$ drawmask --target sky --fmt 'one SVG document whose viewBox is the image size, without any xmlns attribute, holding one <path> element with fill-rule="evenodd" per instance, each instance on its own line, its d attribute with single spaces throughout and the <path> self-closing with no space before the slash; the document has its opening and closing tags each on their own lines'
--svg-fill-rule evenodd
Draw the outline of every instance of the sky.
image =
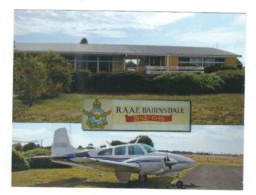
<svg viewBox="0 0 256 195">
<path fill-rule="evenodd" d="M 89 44 L 124 44 L 147 45 L 199 46 L 206 47 L 213 47 L 232 52 L 243 56 L 240 60 L 245 64 L 245 44 L 246 14 L 238 13 L 213 13 L 191 12 L 150 12 L 141 11 L 137 12 L 119 11 L 82 11 L 60 10 L 20 10 L 18 9 L 14 11 L 14 40 L 19 43 L 23 42 L 36 43 L 42 42 L 45 43 L 79 43 L 82 38 L 86 37 Z"/>
<path fill-rule="evenodd" d="M 98 131 L 83 131 L 80 123 L 13 123 L 12 137 L 13 141 L 33 141 L 38 140 L 44 146 L 50 146 L 52 143 L 54 131 L 59 128 L 65 127 L 67 129 L 70 139 L 71 144 L 76 147 L 80 145 L 84 147 L 91 143 L 96 147 L 100 147 L 102 145 L 107 145 L 106 141 L 110 142 L 114 140 L 119 140 L 123 142 L 128 142 L 140 135 L 147 135 L 152 139 L 155 148 L 159 150 L 167 150 L 174 151 L 172 150 L 199 152 L 209 152 L 221 154 L 221 153 L 238 154 L 243 154 L 244 133 L 243 126 L 200 125 L 192 125 L 192 132 L 128 132 L 120 131 L 116 132 Z"/>
</svg>

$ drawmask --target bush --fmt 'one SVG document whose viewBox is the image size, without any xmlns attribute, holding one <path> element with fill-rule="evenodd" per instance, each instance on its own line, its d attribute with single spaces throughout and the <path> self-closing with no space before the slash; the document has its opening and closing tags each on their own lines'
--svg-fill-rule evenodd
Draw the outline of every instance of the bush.
<svg viewBox="0 0 256 195">
<path fill-rule="evenodd" d="M 14 60 L 14 73 L 13 80 L 14 92 L 18 94 L 23 103 L 30 107 L 36 101 L 40 98 L 43 93 L 45 93 L 47 85 L 46 84 L 46 74 L 47 76 L 45 65 L 41 62 L 37 61 L 35 57 L 31 56 L 29 56 L 24 53 L 18 57 Z"/>
<path fill-rule="evenodd" d="M 162 75 L 158 76 L 153 79 L 156 91 L 161 93 L 174 94 L 199 94 L 212 93 L 216 93 L 220 91 L 224 82 L 223 81 L 220 77 L 216 75 L 206 74 L 183 73 L 182 73 L 169 73 Z"/>
<path fill-rule="evenodd" d="M 29 164 L 27 160 L 25 160 L 23 156 L 17 151 L 16 150 L 12 150 L 12 171 L 18 171 L 25 170 L 29 168 Z"/>
<path fill-rule="evenodd" d="M 231 65 L 213 65 L 215 66 L 211 66 L 207 67 L 204 69 L 205 73 L 210 73 L 215 72 L 221 70 L 238 70 L 238 67 Z"/>
<path fill-rule="evenodd" d="M 145 92 L 149 89 L 148 83 L 149 83 L 146 77 L 143 73 L 139 72 L 126 72 L 108 73 L 102 72 L 93 75 L 91 81 L 90 88 L 89 86 L 90 91 L 102 93 L 102 92 L 113 93 L 130 93 Z"/>
<path fill-rule="evenodd" d="M 215 74 L 221 78 L 224 82 L 223 88 L 222 92 L 229 93 L 244 93 L 244 89 L 245 75 L 244 70 L 223 70 L 221 71 L 217 71 Z"/>
<path fill-rule="evenodd" d="M 55 163 L 51 162 L 50 159 L 46 158 L 41 159 L 43 158 L 38 159 L 34 158 L 36 159 L 28 159 L 29 164 L 31 169 L 46 168 L 69 168 L 69 166 Z M 51 153 L 49 149 L 38 148 L 34 148 L 36 149 L 26 151 L 24 154 L 24 157 L 29 158 L 29 157 L 38 156 L 50 156 L 50 152 Z"/>
<path fill-rule="evenodd" d="M 73 73 L 73 77 L 72 81 L 71 90 L 72 92 L 85 93 L 90 87 L 91 80 L 92 78 L 92 74 L 90 70 L 78 70 Z"/>
<path fill-rule="evenodd" d="M 72 75 L 73 69 L 72 65 L 59 54 L 55 52 L 49 51 L 51 52 L 41 54 L 36 57 L 37 60 L 45 65 L 46 69 L 47 76 L 47 80 L 46 82 L 47 86 L 46 90 L 44 94 L 45 97 L 55 97 L 64 92 L 70 92 L 70 90 L 72 79 Z"/>
<path fill-rule="evenodd" d="M 37 147 L 35 143 L 31 142 L 29 143 L 24 145 L 23 148 L 24 153 L 25 152 L 29 150 L 35 149 Z"/>
<path fill-rule="evenodd" d="M 23 151 L 23 147 L 22 147 L 21 143 L 17 143 L 16 145 L 15 143 L 14 149 L 17 151 L 22 152 Z"/>
</svg>

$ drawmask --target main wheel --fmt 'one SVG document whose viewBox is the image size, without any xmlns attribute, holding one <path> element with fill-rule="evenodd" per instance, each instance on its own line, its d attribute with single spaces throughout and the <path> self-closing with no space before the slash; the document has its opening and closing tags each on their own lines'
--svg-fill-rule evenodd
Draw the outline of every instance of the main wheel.
<svg viewBox="0 0 256 195">
<path fill-rule="evenodd" d="M 143 181 L 142 182 L 147 180 L 147 175 L 139 175 L 139 181 Z"/>
<path fill-rule="evenodd" d="M 183 182 L 179 180 L 176 184 L 176 187 L 179 188 L 179 189 L 184 187 L 184 186 Z"/>
</svg>

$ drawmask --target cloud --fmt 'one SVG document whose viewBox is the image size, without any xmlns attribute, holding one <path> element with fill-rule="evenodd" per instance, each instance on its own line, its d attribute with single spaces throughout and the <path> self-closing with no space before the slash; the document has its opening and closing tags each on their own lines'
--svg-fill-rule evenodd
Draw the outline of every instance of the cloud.
<svg viewBox="0 0 256 195">
<path fill-rule="evenodd" d="M 245 39 L 245 33 L 241 31 L 237 31 L 237 29 L 229 28 L 225 28 L 221 27 L 223 28 L 216 28 L 203 31 L 196 31 L 198 30 L 182 33 L 180 34 L 175 37 L 179 42 L 190 42 L 201 43 L 209 45 L 214 45 L 217 43 L 224 44 L 222 45 L 227 45 L 236 43 L 240 41 L 244 41 Z"/>
<path fill-rule="evenodd" d="M 24 35 L 32 33 L 43 33 L 48 34 L 61 33 L 68 34 L 75 36 L 93 35 L 107 37 L 124 37 L 129 35 L 124 30 L 134 29 L 153 30 L 165 25 L 175 22 L 184 18 L 193 16 L 195 14 L 189 13 L 182 13 L 160 12 L 119 12 L 97 11 L 59 11 L 49 10 L 45 11 L 39 10 L 15 10 L 15 35 Z"/>
</svg>

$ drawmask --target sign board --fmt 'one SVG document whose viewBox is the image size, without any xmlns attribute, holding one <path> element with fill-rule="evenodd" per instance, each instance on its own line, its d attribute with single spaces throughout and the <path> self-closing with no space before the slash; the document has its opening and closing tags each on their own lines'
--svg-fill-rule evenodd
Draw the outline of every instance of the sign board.
<svg viewBox="0 0 256 195">
<path fill-rule="evenodd" d="M 190 115 L 191 111 L 191 105 L 190 101 L 168 101 L 146 100 L 126 100 L 104 99 L 84 99 L 82 107 L 82 126 L 83 130 L 102 130 L 137 131 L 191 131 L 191 119 Z"/>
</svg>

